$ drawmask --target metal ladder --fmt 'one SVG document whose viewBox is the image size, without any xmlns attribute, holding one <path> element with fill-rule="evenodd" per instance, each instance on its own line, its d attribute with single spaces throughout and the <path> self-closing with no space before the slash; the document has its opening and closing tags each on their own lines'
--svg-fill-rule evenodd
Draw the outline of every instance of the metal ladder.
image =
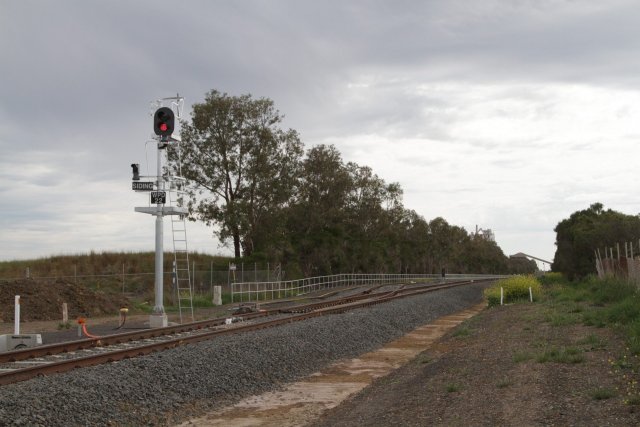
<svg viewBox="0 0 640 427">
<path fill-rule="evenodd" d="M 182 215 L 172 215 L 171 220 L 174 254 L 173 274 L 174 285 L 176 292 L 179 309 L 180 323 L 183 323 L 183 313 L 186 317 L 190 312 L 191 321 L 195 321 L 194 317 L 193 302 L 193 278 L 190 269 L 187 240 L 186 227 L 186 218 Z M 179 199 L 184 193 L 179 188 L 175 190 L 175 201 L 173 191 L 169 191 L 171 205 Z M 182 184 L 177 183 L 178 187 Z"/>
</svg>

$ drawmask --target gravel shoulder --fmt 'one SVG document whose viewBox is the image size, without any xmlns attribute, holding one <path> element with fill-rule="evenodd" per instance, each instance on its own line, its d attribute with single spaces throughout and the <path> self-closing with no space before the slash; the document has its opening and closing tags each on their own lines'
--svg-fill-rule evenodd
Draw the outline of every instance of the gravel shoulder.
<svg viewBox="0 0 640 427">
<path fill-rule="evenodd" d="M 376 381 L 364 390 L 325 414 L 311 425 L 315 427 L 342 426 L 413 426 L 436 425 L 457 426 L 480 425 L 562 425 L 619 426 L 640 425 L 640 410 L 637 386 L 638 374 L 634 372 L 638 364 L 637 358 L 630 356 L 621 338 L 611 329 L 584 326 L 568 313 L 559 313 L 557 309 L 545 304 L 520 304 L 488 309 L 466 322 L 444 337 L 434 346 L 400 369 Z"/>
</svg>

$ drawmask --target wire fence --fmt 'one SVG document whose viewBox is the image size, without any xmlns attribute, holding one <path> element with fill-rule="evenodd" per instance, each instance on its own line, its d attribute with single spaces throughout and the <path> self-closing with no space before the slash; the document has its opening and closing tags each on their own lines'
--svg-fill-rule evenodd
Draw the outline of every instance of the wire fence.
<svg viewBox="0 0 640 427">
<path fill-rule="evenodd" d="M 436 274 L 338 274 L 291 280 L 284 280 L 284 272 L 279 264 L 270 264 L 258 265 L 258 263 L 231 265 L 228 270 L 215 270 L 213 265 L 196 264 L 195 262 L 190 265 L 191 284 L 194 297 L 213 298 L 214 286 L 221 286 L 223 294 L 230 294 L 232 302 L 257 301 L 300 295 L 317 290 L 341 287 L 372 285 L 383 285 L 423 281 L 439 281 L 444 280 L 443 276 Z M 79 274 L 75 265 L 73 274 L 59 274 L 38 276 L 28 269 L 23 277 L 0 278 L 0 280 L 18 280 L 26 278 L 36 281 L 48 281 L 63 280 L 97 289 L 120 290 L 124 296 L 141 295 L 154 291 L 155 272 L 145 272 L 127 273 L 124 263 L 120 272 L 112 272 L 100 274 Z M 173 271 L 164 267 L 164 283 L 165 295 L 176 304 L 177 294 Z M 476 274 L 446 274 L 446 280 L 477 279 L 491 277 L 507 277 L 503 276 Z"/>
<path fill-rule="evenodd" d="M 60 274 L 59 270 L 52 274 L 48 272 L 40 275 L 37 271 L 28 267 L 26 268 L 23 276 L 1 277 L 0 280 L 9 281 L 28 279 L 35 281 L 56 281 L 61 280 L 90 287 L 99 290 L 119 290 L 123 295 L 140 294 L 154 290 L 155 272 L 139 272 L 131 273 L 127 272 L 127 265 L 123 263 L 120 267 L 109 267 L 110 272 L 96 273 L 80 273 L 81 269 L 74 265 L 71 271 Z M 261 264 L 255 263 L 247 264 L 239 263 L 234 269 L 220 270 L 212 264 L 206 265 L 193 262 L 189 265 L 193 296 L 213 297 L 213 286 L 221 286 L 223 293 L 231 293 L 231 283 L 238 281 L 244 282 L 278 280 L 282 279 L 282 271 L 279 264 Z M 171 264 L 165 264 L 163 274 L 165 294 L 172 299 L 176 298 L 176 291 L 173 279 L 174 275 Z"/>
<path fill-rule="evenodd" d="M 493 277 L 497 278 L 508 277 L 501 275 L 448 274 L 444 276 L 433 274 L 337 274 L 333 275 L 323 276 L 284 281 L 231 283 L 231 301 L 236 302 L 268 300 L 300 295 L 317 290 L 339 287 L 386 285 L 415 282 L 433 282 L 447 280 L 469 280 Z"/>
</svg>

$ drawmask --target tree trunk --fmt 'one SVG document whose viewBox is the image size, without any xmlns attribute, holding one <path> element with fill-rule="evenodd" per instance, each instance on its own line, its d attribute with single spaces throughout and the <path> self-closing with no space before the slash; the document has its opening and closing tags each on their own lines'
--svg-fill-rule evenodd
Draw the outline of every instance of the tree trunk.
<svg viewBox="0 0 640 427">
<path fill-rule="evenodd" d="M 233 234 L 234 248 L 235 258 L 240 258 L 241 256 L 240 243 L 240 235 L 238 230 L 234 230 Z"/>
</svg>

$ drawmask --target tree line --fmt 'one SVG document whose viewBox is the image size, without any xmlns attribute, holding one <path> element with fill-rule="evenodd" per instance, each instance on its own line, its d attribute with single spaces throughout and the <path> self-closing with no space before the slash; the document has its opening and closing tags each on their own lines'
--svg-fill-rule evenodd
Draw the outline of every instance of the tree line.
<svg viewBox="0 0 640 427">
<path fill-rule="evenodd" d="M 457 273 L 517 273 L 537 270 L 534 261 L 507 258 L 496 243 L 438 218 L 428 221 L 414 211 L 402 206 L 402 189 L 398 183 L 387 183 L 368 167 L 345 161 L 333 145 L 318 145 L 306 150 L 296 130 L 281 128 L 283 117 L 269 98 L 254 99 L 249 95 L 233 96 L 213 90 L 206 94 L 204 102 L 193 105 L 191 122 L 181 122 L 182 145 L 168 148 L 168 173 L 181 173 L 191 184 L 184 204 L 189 207 L 189 218 L 214 226 L 214 233 L 221 241 L 232 245 L 235 257 L 253 261 L 281 262 L 292 275 L 314 275 L 351 272 L 402 273 L 439 273 L 442 269 Z"/>
</svg>

